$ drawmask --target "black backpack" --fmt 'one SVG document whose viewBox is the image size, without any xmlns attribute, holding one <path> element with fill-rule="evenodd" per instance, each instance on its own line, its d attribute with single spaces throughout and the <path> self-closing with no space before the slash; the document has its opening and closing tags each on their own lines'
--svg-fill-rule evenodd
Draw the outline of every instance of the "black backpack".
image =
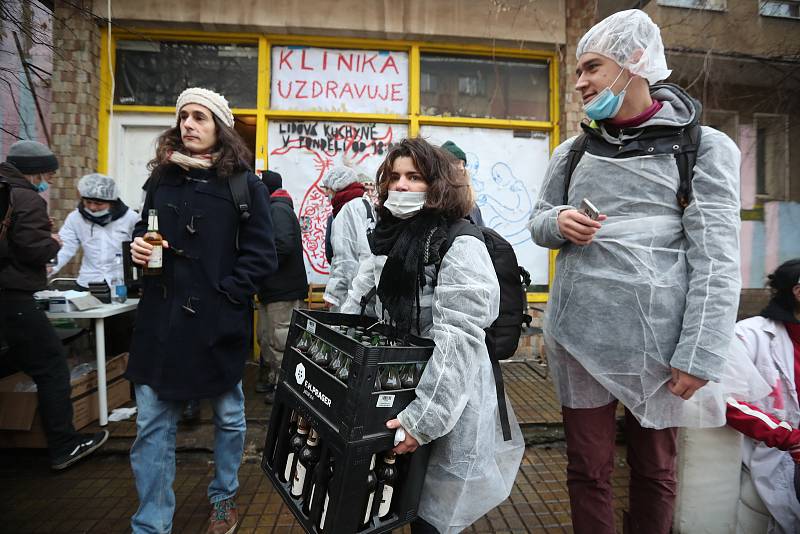
<svg viewBox="0 0 800 534">
<path fill-rule="evenodd" d="M 471 235 L 485 244 L 491 258 L 500 287 L 500 301 L 498 318 L 485 331 L 485 340 L 492 365 L 497 395 L 500 419 L 504 440 L 511 440 L 510 427 L 505 400 L 504 384 L 499 362 L 512 357 L 518 346 L 523 324 L 530 325 L 532 318 L 527 312 L 527 287 L 531 281 L 529 272 L 518 263 L 513 247 L 508 241 L 493 229 L 476 225 L 465 219 L 460 219 L 449 227 L 447 240 L 439 257 L 443 257 L 456 238 L 462 235 Z M 437 265 L 437 276 L 440 265 Z"/>
<path fill-rule="evenodd" d="M 331 233 L 332 223 L 335 215 L 331 214 L 328 219 L 327 222 L 325 238 L 325 253 L 328 263 L 330 264 L 334 255 L 331 239 Z M 361 197 L 366 207 L 367 216 L 371 222 L 375 221 L 371 204 L 365 197 Z"/>
<path fill-rule="evenodd" d="M 586 151 L 599 156 L 618 159 L 650 155 L 673 154 L 678 168 L 680 181 L 676 195 L 679 206 L 684 209 L 689 205 L 691 198 L 693 173 L 701 138 L 701 125 L 696 121 L 684 127 L 655 126 L 647 128 L 638 136 L 620 145 L 609 143 L 595 130 L 585 124 L 580 125 L 585 131 L 577 137 L 571 146 L 568 156 L 564 188 L 564 202 L 568 204 L 568 195 L 571 178 L 578 163 Z"/>
<path fill-rule="evenodd" d="M 11 186 L 7 181 L 0 180 L 0 269 L 4 268 L 10 261 L 10 254 L 8 240 L 8 233 L 10 228 L 13 211 L 13 205 L 11 197 Z"/>
</svg>

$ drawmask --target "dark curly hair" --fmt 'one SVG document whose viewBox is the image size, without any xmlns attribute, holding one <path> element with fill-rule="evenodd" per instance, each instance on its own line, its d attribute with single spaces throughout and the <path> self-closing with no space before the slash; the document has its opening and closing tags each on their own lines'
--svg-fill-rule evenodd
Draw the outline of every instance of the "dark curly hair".
<svg viewBox="0 0 800 534">
<path fill-rule="evenodd" d="M 391 148 L 385 160 L 376 172 L 376 181 L 378 193 L 378 210 L 384 215 L 388 210 L 382 206 L 387 198 L 394 162 L 401 157 L 409 157 L 428 185 L 425 208 L 440 211 L 445 218 L 452 220 L 465 217 L 472 208 L 474 201 L 468 175 L 459 168 L 456 158 L 451 154 L 419 137 L 403 139 Z"/>
<path fill-rule="evenodd" d="M 768 275 L 768 280 L 767 285 L 771 288 L 772 297 L 771 302 L 788 312 L 794 312 L 798 305 L 793 292 L 794 287 L 800 284 L 800 257 L 787 261 L 780 265 L 772 274 Z"/>
<path fill-rule="evenodd" d="M 212 113 L 212 117 L 216 128 L 217 144 L 213 147 L 212 152 L 219 152 L 219 156 L 213 165 L 219 177 L 229 177 L 238 172 L 247 170 L 252 171 L 250 162 L 253 158 L 252 153 L 236 130 L 224 124 Z M 155 157 L 149 162 L 147 168 L 152 172 L 155 168 L 169 163 L 169 153 L 176 151 L 181 152 L 184 148 L 181 137 L 180 126 L 180 119 L 178 118 L 175 126 L 165 131 L 158 137 Z"/>
</svg>

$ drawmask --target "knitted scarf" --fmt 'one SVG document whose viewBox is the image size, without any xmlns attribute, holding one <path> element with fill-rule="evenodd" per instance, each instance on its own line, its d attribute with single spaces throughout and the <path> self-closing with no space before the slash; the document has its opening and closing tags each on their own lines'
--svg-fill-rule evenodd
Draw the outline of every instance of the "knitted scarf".
<svg viewBox="0 0 800 534">
<path fill-rule="evenodd" d="M 403 337 L 411 332 L 412 325 L 416 325 L 416 333 L 420 334 L 420 294 L 426 284 L 425 273 L 425 266 L 441 262 L 440 251 L 447 238 L 448 222 L 437 212 L 424 210 L 415 216 L 406 220 L 397 218 L 388 213 L 381 215 L 374 230 L 369 234 L 368 239 L 372 253 L 376 255 L 386 255 L 387 259 L 377 289 L 377 294 L 384 308 L 389 314 L 390 324 L 394 326 L 399 337 Z"/>
<path fill-rule="evenodd" d="M 169 161 L 178 165 L 187 171 L 192 168 L 199 169 L 207 169 L 211 168 L 218 157 L 220 153 L 213 153 L 189 155 L 179 152 L 174 151 L 169 153 L 168 158 Z"/>
<path fill-rule="evenodd" d="M 85 208 L 82 201 L 79 201 L 77 208 L 82 217 L 89 222 L 100 226 L 104 226 L 109 223 L 122 217 L 129 209 L 119 198 L 117 200 L 110 202 L 111 206 L 108 213 L 100 217 L 96 216 L 89 210 Z"/>
<path fill-rule="evenodd" d="M 364 185 L 360 182 L 354 182 L 336 193 L 332 199 L 333 213 L 334 218 L 344 205 L 351 200 L 363 196 L 365 189 Z"/>
</svg>

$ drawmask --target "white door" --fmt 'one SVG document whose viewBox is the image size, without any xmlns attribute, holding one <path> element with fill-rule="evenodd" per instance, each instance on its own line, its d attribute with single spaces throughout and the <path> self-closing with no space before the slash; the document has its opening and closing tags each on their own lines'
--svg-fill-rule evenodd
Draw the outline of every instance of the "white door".
<svg viewBox="0 0 800 534">
<path fill-rule="evenodd" d="M 120 189 L 120 198 L 132 209 L 139 210 L 143 200 L 142 187 L 149 175 L 147 164 L 155 155 L 156 140 L 161 133 L 177 123 L 173 114 L 157 114 L 121 113 L 114 115 L 112 125 L 112 136 L 109 143 L 109 158 L 108 167 L 110 174 L 116 181 Z"/>
</svg>

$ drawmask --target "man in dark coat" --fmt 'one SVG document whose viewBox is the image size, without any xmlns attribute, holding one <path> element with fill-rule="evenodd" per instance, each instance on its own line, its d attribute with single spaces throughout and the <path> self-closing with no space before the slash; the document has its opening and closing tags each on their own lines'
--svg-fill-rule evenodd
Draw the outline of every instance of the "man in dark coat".
<svg viewBox="0 0 800 534">
<path fill-rule="evenodd" d="M 262 178 L 270 193 L 270 208 L 275 235 L 275 245 L 278 258 L 278 271 L 266 281 L 259 291 L 259 336 L 261 351 L 261 366 L 256 391 L 266 393 L 264 401 L 270 404 L 274 401 L 274 391 L 291 320 L 293 309 L 300 307 L 308 291 L 307 278 L 303 257 L 301 227 L 293 209 L 292 199 L 287 191 L 283 189 L 281 175 L 272 171 L 266 171 Z"/>
<path fill-rule="evenodd" d="M 133 534 L 171 531 L 174 510 L 175 446 L 176 426 L 184 401 L 207 398 L 214 412 L 215 436 L 215 475 L 207 490 L 212 509 L 207 529 L 208 534 L 232 533 L 238 524 L 238 514 L 234 499 L 239 487 L 238 470 L 242 459 L 246 429 L 242 377 L 249 353 L 253 296 L 277 267 L 267 188 L 247 166 L 252 156 L 234 126 L 234 117 L 223 95 L 201 88 L 189 88 L 179 96 L 176 107 L 177 123 L 159 138 L 143 210 L 143 220 L 135 227 L 131 247 L 133 261 L 142 266 L 161 256 L 163 263 L 160 274 L 143 277 L 143 287 L 126 375 L 135 385 L 137 404 L 137 437 L 130 452 L 140 505 L 132 520 Z M 160 255 L 142 237 L 148 229 L 148 211 L 157 210 L 159 232 L 164 238 Z M 241 177 L 249 194 L 247 217 L 240 211 L 241 202 L 233 199 Z"/>
<path fill-rule="evenodd" d="M 61 245 L 57 235 L 53 234 L 45 202 L 38 193 L 46 190 L 58 167 L 57 159 L 47 147 L 35 141 L 19 141 L 10 148 L 6 162 L 0 164 L 0 180 L 10 186 L 11 223 L 7 235 L 7 243 L 8 257 L 0 257 L 0 340 L 4 339 L 8 347 L 7 363 L 32 377 L 37 386 L 39 410 L 47 439 L 52 469 L 64 469 L 98 449 L 107 440 L 108 432 L 104 430 L 94 434 L 79 434 L 74 430 L 69 368 L 61 341 L 43 311 L 38 308 L 33 296 L 34 292 L 45 289 L 47 283 L 46 264 L 55 257 Z"/>
</svg>

